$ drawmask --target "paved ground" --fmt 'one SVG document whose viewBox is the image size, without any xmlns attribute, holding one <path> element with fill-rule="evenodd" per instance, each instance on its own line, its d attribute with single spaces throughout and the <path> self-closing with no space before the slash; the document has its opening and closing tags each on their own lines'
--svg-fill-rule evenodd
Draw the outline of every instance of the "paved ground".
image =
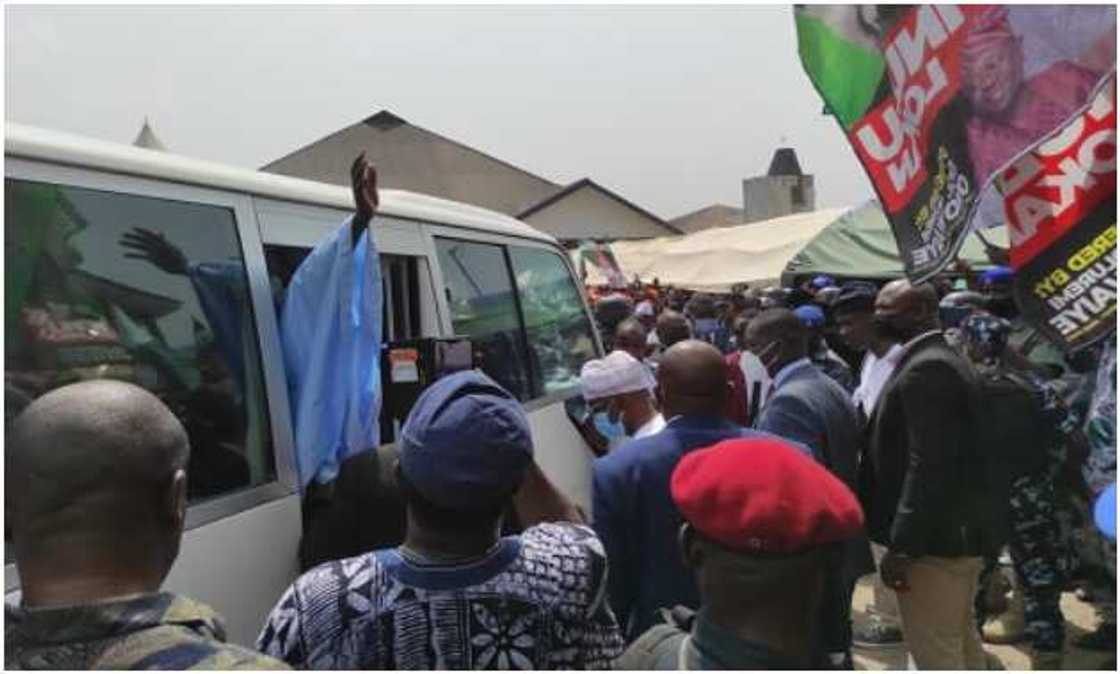
<svg viewBox="0 0 1120 674">
<path fill-rule="evenodd" d="M 907 654 L 902 646 L 867 649 L 857 647 L 854 654 L 856 669 L 869 670 L 899 670 L 907 668 Z M 1062 599 L 1062 607 L 1067 623 L 1067 641 L 1094 629 L 1096 625 L 1096 616 L 1091 606 L 1079 600 L 1071 593 L 1065 593 Z M 1067 649 L 1063 669 L 1072 670 L 1097 670 L 1116 654 L 1081 650 L 1072 647 Z M 985 648 L 999 657 L 1007 670 L 1029 670 L 1028 646 L 1024 643 L 1011 646 L 997 646 L 985 644 Z M 870 582 L 865 578 L 856 588 L 854 603 L 853 619 L 858 623 L 864 619 L 863 611 L 872 597 Z"/>
</svg>

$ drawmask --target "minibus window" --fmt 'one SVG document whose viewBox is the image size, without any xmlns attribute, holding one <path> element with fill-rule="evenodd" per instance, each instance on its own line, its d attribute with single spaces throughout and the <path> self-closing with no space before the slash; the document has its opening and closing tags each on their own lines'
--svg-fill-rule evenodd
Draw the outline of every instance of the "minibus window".
<svg viewBox="0 0 1120 674">
<path fill-rule="evenodd" d="M 530 399 L 533 393 L 527 365 L 529 352 L 518 314 L 517 305 L 505 252 L 502 246 L 448 239 L 437 239 L 436 244 L 455 335 L 471 337 L 483 371 L 522 401 Z"/>
<path fill-rule="evenodd" d="M 385 342 L 422 336 L 420 300 L 420 277 L 421 259 L 415 256 L 381 254 L 380 259 L 382 274 L 382 291 L 383 295 L 382 312 L 383 338 Z M 309 247 L 287 246 L 275 244 L 264 244 L 264 251 L 267 269 L 278 295 L 277 308 L 282 307 L 282 299 L 289 283 L 303 261 L 313 250 Z M 383 443 L 394 442 L 396 433 L 392 420 L 390 400 L 386 399 L 382 407 L 381 428 L 381 439 Z"/>
<path fill-rule="evenodd" d="M 20 180 L 5 180 L 5 392 L 5 419 L 8 429 L 14 417 L 37 397 L 57 387 L 84 380 L 106 378 L 132 382 L 154 393 L 180 418 L 191 440 L 188 493 L 193 503 L 276 480 L 269 416 L 248 281 L 233 211 L 225 207 Z"/>
<path fill-rule="evenodd" d="M 556 253 L 543 249 L 518 246 L 511 246 L 509 250 L 528 339 L 535 356 L 534 392 L 537 396 L 551 394 L 578 385 L 580 371 L 584 363 L 596 356 L 592 328 L 580 294 L 563 259 Z"/>
</svg>

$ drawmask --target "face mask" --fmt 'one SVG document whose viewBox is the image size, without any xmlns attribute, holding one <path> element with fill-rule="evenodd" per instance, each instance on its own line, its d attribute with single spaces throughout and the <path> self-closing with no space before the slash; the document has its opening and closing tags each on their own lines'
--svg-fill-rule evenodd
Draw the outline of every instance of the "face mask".
<svg viewBox="0 0 1120 674">
<path fill-rule="evenodd" d="M 600 411 L 593 414 L 593 422 L 597 431 L 607 440 L 613 440 L 626 437 L 626 433 L 625 428 L 620 419 L 612 422 L 609 417 L 609 413 L 605 411 Z"/>
<path fill-rule="evenodd" d="M 888 319 L 876 315 L 873 319 L 873 326 L 876 333 L 884 340 L 899 343 L 906 343 L 910 337 L 909 333 L 904 329 L 896 325 Z"/>
<path fill-rule="evenodd" d="M 776 354 L 780 347 L 779 342 L 775 341 L 766 345 L 756 354 L 749 350 L 743 351 L 743 357 L 750 357 L 760 365 L 764 371 L 768 372 L 773 363 L 772 356 Z"/>
</svg>

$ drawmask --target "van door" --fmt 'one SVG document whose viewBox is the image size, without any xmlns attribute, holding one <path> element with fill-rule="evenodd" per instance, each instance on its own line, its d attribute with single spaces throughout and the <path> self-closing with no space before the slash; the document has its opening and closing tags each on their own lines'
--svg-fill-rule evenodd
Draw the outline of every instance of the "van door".
<svg viewBox="0 0 1120 674">
<path fill-rule="evenodd" d="M 537 460 L 550 479 L 587 512 L 591 514 L 591 471 L 593 455 L 568 417 L 564 402 L 579 395 L 579 374 L 583 364 L 603 353 L 583 294 L 575 279 L 567 257 L 558 248 L 534 241 L 482 234 L 456 228 L 429 226 L 428 230 L 438 263 L 437 282 L 447 334 L 471 336 L 482 357 L 482 369 L 525 403 L 533 432 Z"/>
<path fill-rule="evenodd" d="M 65 384 L 93 378 L 121 379 L 143 387 L 162 399 L 181 420 L 191 440 L 187 526 L 178 558 L 164 587 L 212 606 L 226 618 L 230 640 L 251 646 L 269 610 L 296 574 L 300 522 L 288 404 L 273 302 L 251 200 L 244 195 L 25 160 L 9 159 L 5 179 L 5 330 L 5 424 L 36 397 Z M 5 571 L 7 593 L 18 593 L 19 581 L 6 544 Z"/>
<path fill-rule="evenodd" d="M 390 455 L 401 425 L 391 412 L 393 390 L 386 390 L 384 394 L 380 424 L 380 447 L 349 459 L 341 464 L 338 478 L 327 486 L 311 484 L 302 497 L 303 538 L 300 559 L 305 570 L 327 560 L 346 558 L 378 548 L 398 545 L 404 537 L 404 510 L 388 463 L 377 457 Z M 370 225 L 380 254 L 383 300 L 383 342 L 441 335 L 442 327 L 436 301 L 429 250 L 418 222 L 378 214 Z M 260 224 L 269 273 L 277 287 L 286 288 L 294 271 L 317 243 L 337 230 L 350 214 L 343 210 L 255 197 L 254 202 Z"/>
</svg>

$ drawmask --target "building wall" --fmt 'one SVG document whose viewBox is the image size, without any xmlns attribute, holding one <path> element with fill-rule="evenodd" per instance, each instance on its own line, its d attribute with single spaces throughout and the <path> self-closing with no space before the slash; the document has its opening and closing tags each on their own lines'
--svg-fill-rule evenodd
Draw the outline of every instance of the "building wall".
<svg viewBox="0 0 1120 674">
<path fill-rule="evenodd" d="M 673 235 L 672 231 L 590 186 L 575 191 L 545 208 L 522 218 L 524 222 L 559 239 L 637 239 Z"/>
<path fill-rule="evenodd" d="M 365 149 L 369 161 L 377 167 L 381 187 L 408 190 L 476 205 L 512 215 L 518 213 L 558 191 L 560 186 L 414 126 L 404 124 L 388 129 L 379 129 L 360 122 L 264 167 L 264 171 L 346 186 L 350 184 L 350 166 L 356 156 Z"/>
<path fill-rule="evenodd" d="M 753 222 L 803 212 L 815 210 L 815 193 L 813 176 L 809 175 L 795 176 L 780 175 L 776 176 L 761 176 L 743 180 L 744 222 Z"/>
</svg>

